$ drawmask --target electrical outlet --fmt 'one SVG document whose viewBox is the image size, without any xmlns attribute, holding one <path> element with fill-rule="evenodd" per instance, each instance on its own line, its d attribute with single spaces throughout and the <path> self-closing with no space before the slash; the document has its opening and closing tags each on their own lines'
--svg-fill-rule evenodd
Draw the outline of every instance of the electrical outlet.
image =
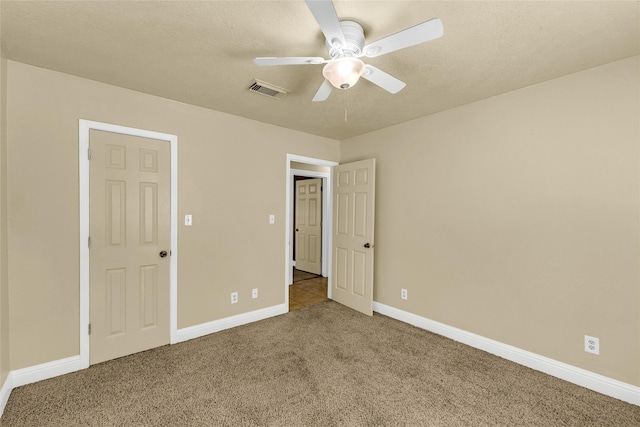
<svg viewBox="0 0 640 427">
<path fill-rule="evenodd" d="M 598 355 L 599 355 L 599 339 L 597 338 L 585 335 L 584 338 L 584 346 L 585 352 L 592 353 Z"/>
<path fill-rule="evenodd" d="M 406 289 L 401 289 L 401 299 L 406 300 L 408 299 L 408 293 Z"/>
<path fill-rule="evenodd" d="M 232 292 L 231 295 L 231 303 L 234 304 L 238 302 L 238 292 Z"/>
<path fill-rule="evenodd" d="M 255 288 L 253 289 L 252 290 L 252 297 L 253 299 L 258 298 L 258 290 L 259 289 Z"/>
</svg>

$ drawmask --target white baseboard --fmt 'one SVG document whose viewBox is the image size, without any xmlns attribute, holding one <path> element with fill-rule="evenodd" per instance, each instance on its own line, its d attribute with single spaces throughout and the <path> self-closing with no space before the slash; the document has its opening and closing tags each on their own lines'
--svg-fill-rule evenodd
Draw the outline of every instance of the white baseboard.
<svg viewBox="0 0 640 427">
<path fill-rule="evenodd" d="M 250 323 L 268 318 L 287 313 L 288 311 L 288 304 L 282 304 L 274 306 L 217 320 L 177 330 L 175 343 L 181 342 L 200 337 L 213 333 Z"/>
<path fill-rule="evenodd" d="M 387 316 L 435 333 L 533 369 L 635 405 L 640 405 L 640 387 L 629 384 L 542 356 L 450 326 L 380 303 L 374 301 L 373 306 L 374 311 Z M 11 371 L 0 388 L 0 417 L 3 412 L 13 388 L 81 370 L 80 355 Z M 178 330 L 176 343 L 185 341 L 227 329 L 287 313 L 288 309 L 287 303 L 278 305 Z"/>
<path fill-rule="evenodd" d="M 79 355 L 20 369 L 11 371 L 8 375 L 4 383 L 0 389 L 0 417 L 1 417 L 7 402 L 13 389 L 20 386 L 70 373 L 81 369 L 80 360 Z"/>
<path fill-rule="evenodd" d="M 14 388 L 31 383 L 51 378 L 73 372 L 77 371 L 81 369 L 80 360 L 80 355 L 70 357 L 33 366 L 11 371 L 10 375 L 12 376 L 12 387 Z"/>
<path fill-rule="evenodd" d="M 640 387 L 629 384 L 524 350 L 450 326 L 377 302 L 373 302 L 373 311 L 435 333 L 533 369 L 581 386 L 635 405 L 640 405 Z"/>
<path fill-rule="evenodd" d="M 12 385 L 12 375 L 10 372 L 2 385 L 0 389 L 0 417 L 2 416 L 5 407 L 7 403 L 13 388 Z"/>
</svg>

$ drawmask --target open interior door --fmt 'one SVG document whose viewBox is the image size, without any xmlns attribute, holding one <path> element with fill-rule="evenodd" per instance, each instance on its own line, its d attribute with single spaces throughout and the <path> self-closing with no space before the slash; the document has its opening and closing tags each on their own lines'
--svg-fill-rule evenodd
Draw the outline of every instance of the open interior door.
<svg viewBox="0 0 640 427">
<path fill-rule="evenodd" d="M 332 263 L 332 299 L 349 307 L 368 315 L 372 315 L 373 290 L 374 250 L 375 167 L 375 158 L 359 161 L 333 167 L 334 205 Z"/>
</svg>

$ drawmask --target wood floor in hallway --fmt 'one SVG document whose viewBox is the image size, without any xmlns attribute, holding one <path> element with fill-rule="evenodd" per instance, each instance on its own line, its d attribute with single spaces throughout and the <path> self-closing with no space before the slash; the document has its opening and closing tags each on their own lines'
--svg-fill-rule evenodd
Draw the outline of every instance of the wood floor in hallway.
<svg viewBox="0 0 640 427">
<path fill-rule="evenodd" d="M 328 278 L 294 270 L 294 282 L 289 289 L 289 311 L 290 311 L 317 304 L 328 300 L 327 295 Z"/>
</svg>

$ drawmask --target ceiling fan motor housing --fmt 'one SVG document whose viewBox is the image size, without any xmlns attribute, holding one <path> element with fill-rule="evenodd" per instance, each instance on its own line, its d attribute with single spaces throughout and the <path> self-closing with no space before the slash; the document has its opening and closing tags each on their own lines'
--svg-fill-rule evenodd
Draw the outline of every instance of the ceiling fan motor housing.
<svg viewBox="0 0 640 427">
<path fill-rule="evenodd" d="M 341 21 L 340 24 L 342 28 L 346 42 L 346 46 L 335 46 L 330 40 L 326 39 L 326 46 L 331 58 L 336 58 L 344 56 L 361 56 L 365 40 L 364 33 L 362 26 L 353 21 Z"/>
</svg>

